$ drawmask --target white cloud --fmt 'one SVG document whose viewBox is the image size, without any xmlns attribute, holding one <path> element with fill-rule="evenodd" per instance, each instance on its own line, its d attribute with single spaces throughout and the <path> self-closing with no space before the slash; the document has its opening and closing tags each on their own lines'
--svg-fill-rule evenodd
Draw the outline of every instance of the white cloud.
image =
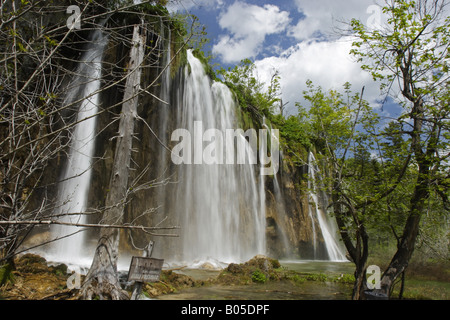
<svg viewBox="0 0 450 320">
<path fill-rule="evenodd" d="M 253 5 L 238 1 L 231 4 L 221 16 L 219 20 L 219 24 L 221 28 L 226 30 L 231 34 L 220 36 L 218 43 L 213 46 L 213 53 L 221 56 L 223 61 L 227 63 L 238 62 L 245 58 L 255 57 L 260 51 L 267 35 L 279 33 L 285 31 L 290 22 L 289 13 L 285 11 L 281 11 L 277 6 L 269 4 L 262 6 Z"/>
<path fill-rule="evenodd" d="M 289 30 L 289 35 L 299 40 L 305 40 L 322 36 L 330 36 L 336 33 L 337 29 L 345 26 L 341 22 L 349 21 L 353 18 L 359 19 L 364 23 L 373 21 L 375 12 L 370 10 L 374 8 L 375 0 L 348 0 L 344 1 L 328 0 L 315 1 L 303 0 L 295 0 L 299 12 L 301 12 L 306 17 L 293 26 Z"/>
<path fill-rule="evenodd" d="M 353 85 L 353 91 L 359 91 L 365 86 L 365 98 L 373 103 L 380 96 L 379 85 L 374 83 L 369 74 L 363 71 L 350 55 L 351 41 L 346 37 L 332 36 L 336 27 L 344 26 L 338 22 L 356 18 L 366 23 L 373 23 L 375 17 L 374 4 L 383 0 L 322 0 L 318 1 L 302 0 L 294 0 L 296 8 L 284 11 L 281 4 L 262 4 L 256 5 L 247 3 L 243 0 L 194 0 L 198 4 L 210 8 L 214 6 L 216 10 L 221 12 L 217 21 L 223 33 L 214 39 L 213 53 L 224 63 L 237 63 L 244 58 L 256 59 L 259 54 L 272 55 L 255 62 L 261 80 L 269 81 L 274 69 L 280 71 L 283 99 L 284 104 L 289 101 L 287 108 L 289 113 L 296 113 L 295 102 L 303 102 L 302 96 L 308 79 L 325 90 L 333 88 L 341 90 L 344 83 L 348 81 Z M 293 45 L 283 53 L 281 43 L 274 41 L 272 36 L 268 42 L 268 35 L 279 35 L 284 39 L 284 49 L 290 36 Z M 296 16 L 300 16 L 291 10 L 296 10 L 302 14 L 300 20 L 293 20 Z M 185 6 L 195 2 L 193 0 L 183 1 Z"/>
<path fill-rule="evenodd" d="M 255 58 L 261 51 L 262 45 L 266 46 L 264 52 L 268 53 L 268 49 L 272 50 L 272 56 L 256 61 L 258 75 L 262 81 L 268 82 L 275 68 L 280 72 L 282 91 L 283 103 L 289 102 L 287 109 L 289 113 L 296 113 L 295 102 L 303 102 L 303 92 L 306 88 L 306 82 L 309 78 L 315 85 L 320 86 L 325 90 L 334 89 L 342 90 L 344 82 L 350 82 L 354 91 L 359 92 L 365 85 L 365 99 L 374 103 L 380 96 L 379 85 L 374 82 L 368 73 L 364 72 L 349 53 L 351 48 L 351 42 L 349 38 L 339 36 L 331 37 L 336 28 L 344 26 L 339 22 L 357 18 L 366 23 L 374 20 L 374 5 L 378 0 L 352 0 L 348 1 L 326 0 L 317 1 L 301 0 L 294 0 L 298 11 L 302 13 L 303 18 L 293 23 L 287 11 L 282 11 L 275 5 L 258 6 L 236 1 L 223 12 L 218 21 L 221 28 L 227 31 L 227 34 L 221 35 L 213 48 L 213 53 L 221 57 L 222 62 L 229 63 L 235 63 L 244 58 Z M 275 44 L 263 42 L 268 35 L 277 33 L 290 36 L 298 42 L 292 45 L 289 49 L 281 53 L 277 49 Z"/>
<path fill-rule="evenodd" d="M 283 54 L 277 57 L 273 56 L 255 62 L 260 80 L 267 83 L 269 81 L 274 69 L 280 71 L 283 103 L 289 102 L 285 109 L 291 114 L 296 114 L 295 102 L 299 102 L 304 103 L 303 98 L 303 91 L 306 90 L 306 81 L 311 80 L 317 86 L 321 86 L 324 90 L 335 89 L 342 91 L 344 82 L 351 82 L 353 91 L 358 92 L 365 86 L 364 98 L 373 103 L 379 96 L 379 85 L 375 84 L 370 76 L 367 72 L 362 71 L 360 67 L 349 54 L 351 47 L 351 40 L 347 38 L 343 38 L 338 40 L 323 42 L 316 41 L 302 42 L 292 47 Z"/>
</svg>

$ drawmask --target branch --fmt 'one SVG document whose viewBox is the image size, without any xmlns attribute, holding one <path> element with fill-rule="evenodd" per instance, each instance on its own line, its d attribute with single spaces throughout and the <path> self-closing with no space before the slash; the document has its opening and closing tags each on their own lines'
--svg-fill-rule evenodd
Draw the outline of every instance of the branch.
<svg viewBox="0 0 450 320">
<path fill-rule="evenodd" d="M 163 227 L 148 227 L 142 226 L 120 225 L 96 224 L 89 224 L 75 223 L 65 222 L 53 220 L 12 220 L 14 221 L 1 220 L 0 225 L 40 225 L 42 224 L 47 225 L 51 225 L 53 224 L 58 225 L 62 225 L 80 227 L 106 228 L 132 229 L 136 230 L 140 230 L 155 236 L 167 236 L 178 237 L 178 235 L 170 234 L 155 234 L 147 231 L 152 230 L 166 230 L 181 229 L 177 226 Z"/>
<path fill-rule="evenodd" d="M 343 162 L 344 164 L 346 154 L 350 146 L 351 142 L 353 139 L 355 131 L 359 116 L 362 105 L 364 92 L 365 87 L 363 85 L 361 92 L 361 94 L 357 111 L 355 118 L 355 120 L 352 127 L 352 132 L 347 144 L 347 145 L 342 156 L 342 161 L 341 159 L 342 165 L 339 172 L 338 178 L 341 179 L 342 173 L 342 171 L 344 167 Z"/>
<path fill-rule="evenodd" d="M 363 203 L 361 203 L 355 206 L 355 209 L 358 210 L 362 208 L 377 202 L 378 201 L 386 197 L 390 194 L 395 190 L 402 180 L 408 168 L 411 158 L 411 152 L 406 159 L 402 169 L 401 170 L 395 182 L 391 187 L 375 198 L 374 198 Z"/>
</svg>

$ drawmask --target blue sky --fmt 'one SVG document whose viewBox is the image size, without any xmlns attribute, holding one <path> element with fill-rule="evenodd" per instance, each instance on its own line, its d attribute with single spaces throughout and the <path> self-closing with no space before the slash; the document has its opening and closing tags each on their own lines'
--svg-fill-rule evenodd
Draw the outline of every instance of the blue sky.
<svg viewBox="0 0 450 320">
<path fill-rule="evenodd" d="M 343 84 L 348 81 L 352 84 L 354 92 L 360 92 L 365 85 L 365 99 L 375 103 L 380 97 L 379 85 L 373 82 L 369 74 L 361 70 L 353 57 L 349 55 L 352 39 L 338 35 L 337 29 L 344 26 L 341 22 L 356 18 L 368 24 L 382 21 L 381 10 L 374 0 L 283 0 L 279 1 L 261 0 L 174 0 L 171 9 L 194 14 L 199 18 L 199 22 L 205 26 L 210 42 L 203 50 L 210 51 L 214 57 L 213 62 L 225 67 L 237 65 L 242 59 L 248 58 L 256 63 L 259 80 L 267 82 L 276 69 L 281 77 L 282 97 L 284 103 L 288 102 L 287 113 L 296 114 L 295 102 L 302 101 L 302 91 L 306 89 L 306 82 L 309 78 L 315 85 L 319 85 L 326 89 L 341 89 Z"/>
</svg>

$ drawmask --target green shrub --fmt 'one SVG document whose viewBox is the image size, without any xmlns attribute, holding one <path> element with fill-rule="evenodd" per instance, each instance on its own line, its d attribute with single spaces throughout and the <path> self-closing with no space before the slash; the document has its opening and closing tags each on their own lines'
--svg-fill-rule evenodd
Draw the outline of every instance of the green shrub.
<svg viewBox="0 0 450 320">
<path fill-rule="evenodd" d="M 337 278 L 336 279 L 335 281 L 341 283 L 346 283 L 351 284 L 355 282 L 355 278 L 354 275 L 350 274 L 343 274 Z"/>
<path fill-rule="evenodd" d="M 265 283 L 267 280 L 267 278 L 265 274 L 259 270 L 255 270 L 252 274 L 252 281 L 254 282 L 261 283 Z"/>
<path fill-rule="evenodd" d="M 298 285 L 299 284 L 303 284 L 306 280 L 305 278 L 297 274 L 295 274 L 290 277 L 290 280 L 294 282 L 294 284 Z"/>
<path fill-rule="evenodd" d="M 307 280 L 316 281 L 324 282 L 327 281 L 327 276 L 324 274 L 321 273 L 317 274 L 311 274 L 306 276 L 306 278 Z"/>
</svg>

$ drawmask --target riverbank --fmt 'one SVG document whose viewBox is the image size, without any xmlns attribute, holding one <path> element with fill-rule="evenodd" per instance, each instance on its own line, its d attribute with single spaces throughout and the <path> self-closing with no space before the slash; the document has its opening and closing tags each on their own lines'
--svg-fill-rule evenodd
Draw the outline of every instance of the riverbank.
<svg viewBox="0 0 450 320">
<path fill-rule="evenodd" d="M 242 264 L 231 264 L 222 270 L 177 268 L 162 271 L 160 281 L 153 283 L 146 283 L 143 288 L 141 299 L 176 300 L 345 300 L 350 299 L 353 279 L 351 263 L 335 263 L 324 261 L 279 261 L 260 256 Z M 12 274 L 12 280 L 0 287 L 0 300 L 79 300 L 79 289 L 67 289 L 67 279 L 72 275 L 64 264 L 51 265 L 42 257 L 28 253 L 16 259 L 16 269 Z M 412 265 L 411 275 L 407 275 L 405 290 L 403 295 L 404 299 L 433 300 L 450 300 L 450 284 L 448 267 L 440 264 L 433 266 L 431 262 L 426 268 Z M 127 283 L 125 288 L 131 293 L 132 284 Z M 438 279 L 435 273 L 438 268 L 441 274 Z M 393 297 L 397 296 L 395 290 Z"/>
</svg>

